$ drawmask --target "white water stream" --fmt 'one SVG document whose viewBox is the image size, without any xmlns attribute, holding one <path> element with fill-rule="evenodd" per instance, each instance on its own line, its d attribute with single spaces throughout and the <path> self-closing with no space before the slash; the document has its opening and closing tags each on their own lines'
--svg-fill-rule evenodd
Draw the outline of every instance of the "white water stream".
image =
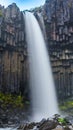
<svg viewBox="0 0 73 130">
<path fill-rule="evenodd" d="M 45 42 L 39 25 L 34 15 L 28 12 L 26 12 L 26 14 L 24 16 L 25 21 L 26 37 L 27 42 L 28 46 L 29 63 L 30 73 L 30 85 L 31 93 L 32 107 L 32 111 L 33 113 L 32 117 L 34 121 L 39 121 L 43 118 L 47 118 L 53 115 L 58 113 L 58 106 L 57 99 L 56 95 L 54 82 L 51 67 L 49 57 L 46 47 L 46 43 Z"/>
</svg>

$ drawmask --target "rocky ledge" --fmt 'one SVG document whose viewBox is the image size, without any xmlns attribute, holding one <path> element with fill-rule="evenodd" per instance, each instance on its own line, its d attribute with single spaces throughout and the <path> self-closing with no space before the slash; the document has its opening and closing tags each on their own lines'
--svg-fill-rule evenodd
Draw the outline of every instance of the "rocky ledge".
<svg viewBox="0 0 73 130">
<path fill-rule="evenodd" d="M 8 108 L 4 109 L 3 110 L 0 106 L 0 128 L 2 128 L 11 127 L 11 128 L 19 126 L 21 124 L 26 122 L 27 119 L 28 121 L 28 112 L 29 111 L 25 110 L 25 108 L 19 109 L 21 108 L 10 108 L 6 109 Z"/>
<path fill-rule="evenodd" d="M 64 118 L 59 115 L 55 114 L 57 115 L 54 115 L 54 117 L 50 119 L 51 118 L 45 119 L 41 119 L 43 120 L 38 123 L 33 122 L 31 123 L 24 124 L 19 126 L 18 130 L 73 130 L 73 121 L 72 123 L 73 117 L 66 117 Z"/>
</svg>

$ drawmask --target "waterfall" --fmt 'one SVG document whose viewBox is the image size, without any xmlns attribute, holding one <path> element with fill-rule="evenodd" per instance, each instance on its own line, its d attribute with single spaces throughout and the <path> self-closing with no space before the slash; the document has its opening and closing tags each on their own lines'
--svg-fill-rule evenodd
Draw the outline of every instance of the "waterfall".
<svg viewBox="0 0 73 130">
<path fill-rule="evenodd" d="M 43 118 L 47 118 L 53 115 L 58 113 L 58 107 L 56 94 L 55 89 L 54 81 L 53 79 L 51 67 L 48 53 L 46 48 L 46 44 L 43 37 L 40 27 L 34 15 L 28 12 L 27 11 L 24 15 L 25 23 L 26 35 L 26 39 L 28 47 L 29 62 L 30 74 L 30 85 L 31 93 L 32 109 L 32 117 L 34 121 L 39 121 Z"/>
<path fill-rule="evenodd" d="M 41 13 L 37 13 L 37 17 L 38 17 L 39 24 L 41 28 L 45 41 L 47 41 L 46 33 L 45 28 L 45 26 L 42 14 Z"/>
</svg>

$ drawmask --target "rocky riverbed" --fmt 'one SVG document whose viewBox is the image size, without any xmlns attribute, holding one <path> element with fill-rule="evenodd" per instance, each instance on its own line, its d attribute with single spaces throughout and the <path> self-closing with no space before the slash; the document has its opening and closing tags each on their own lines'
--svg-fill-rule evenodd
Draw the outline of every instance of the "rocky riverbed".
<svg viewBox="0 0 73 130">
<path fill-rule="evenodd" d="M 16 130 L 73 130 L 73 117 L 72 116 L 70 117 L 66 117 L 64 118 L 59 115 L 55 114 L 57 115 L 55 115 L 51 118 L 45 119 L 43 119 L 39 122 L 35 123 L 35 122 L 23 124 L 19 126 L 20 127 Z"/>
<path fill-rule="evenodd" d="M 6 129 L 7 130 L 73 130 L 73 116 L 69 115 L 71 116 L 64 116 L 66 117 L 56 114 L 52 117 L 47 119 L 43 118 L 45 119 L 43 119 L 39 122 L 29 122 L 29 118 L 28 115 L 29 115 L 28 111 L 27 111 L 23 109 L 22 110 L 18 108 L 14 109 L 13 108 L 7 109 L 5 110 L 0 108 L 0 129 L 2 130 Z"/>
<path fill-rule="evenodd" d="M 26 111 L 23 107 L 23 109 L 17 108 L 10 108 L 6 109 L 8 108 L 4 109 L 0 107 L 0 128 L 12 127 L 16 127 L 23 123 L 27 121 L 26 120 L 28 121 L 28 114 L 29 116 L 27 109 Z"/>
</svg>

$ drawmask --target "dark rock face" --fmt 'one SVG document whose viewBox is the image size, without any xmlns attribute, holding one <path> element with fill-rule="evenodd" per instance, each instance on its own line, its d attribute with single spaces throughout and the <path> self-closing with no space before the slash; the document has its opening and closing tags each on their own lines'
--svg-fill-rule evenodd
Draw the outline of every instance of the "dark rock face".
<svg viewBox="0 0 73 130">
<path fill-rule="evenodd" d="M 68 98 L 66 97 L 71 97 L 73 94 L 72 88 L 73 84 L 73 48 L 73 15 L 73 1 L 71 0 L 46 0 L 44 7 L 44 11 L 43 13 L 45 25 L 47 37 L 48 44 L 47 45 L 49 51 L 50 57 L 50 58 L 52 65 L 54 75 L 56 86 L 57 91 L 60 99 L 63 101 L 63 99 Z"/>
<path fill-rule="evenodd" d="M 10 107 L 5 109 L 6 108 L 1 108 L 0 106 L 0 128 L 12 127 L 16 127 L 20 125 L 18 124 L 21 124 L 25 122 L 26 122 L 26 119 L 28 122 L 28 114 L 27 110 L 24 109 L 26 108 L 21 108 L 17 107 L 19 108 L 14 108 Z"/>
<path fill-rule="evenodd" d="M 24 23 L 23 19 L 22 12 L 20 12 L 19 8 L 16 6 L 17 5 L 13 3 L 13 4 L 9 6 L 5 9 L 2 10 L 1 8 L 1 12 L 2 16 L 0 16 L 1 20 L 1 30 L 0 28 L 1 32 L 1 41 L 2 39 L 4 43 L 2 43 L 4 44 L 0 43 L 5 46 L 7 45 L 18 46 L 20 45 L 21 47 L 23 45 L 24 47 Z"/>
<path fill-rule="evenodd" d="M 25 40 L 24 22 L 22 11 L 21 13 L 18 7 L 17 7 L 15 3 L 11 4 L 13 5 L 10 5 L 6 8 L 5 8 L 0 5 L 0 90 L 2 90 L 4 92 L 12 92 L 19 93 L 21 90 L 21 94 L 23 94 L 25 90 L 26 95 L 27 94 L 26 85 L 27 87 L 28 77 L 28 63 L 26 59 L 27 59 L 27 48 Z"/>
</svg>

